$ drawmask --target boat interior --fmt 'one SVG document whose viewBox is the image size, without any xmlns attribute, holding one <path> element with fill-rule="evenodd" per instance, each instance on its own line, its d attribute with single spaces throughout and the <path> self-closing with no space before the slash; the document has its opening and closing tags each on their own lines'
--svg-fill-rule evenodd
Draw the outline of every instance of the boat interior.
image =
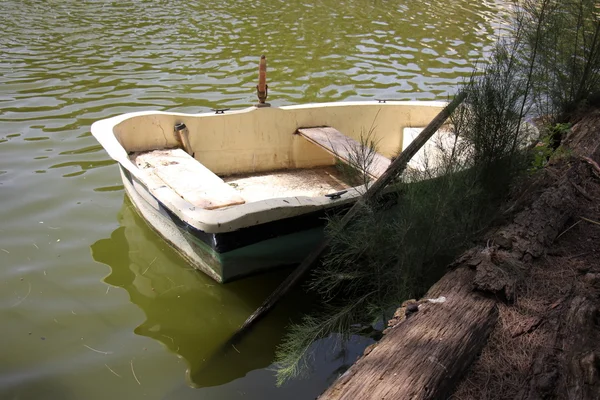
<svg viewBox="0 0 600 400">
<path fill-rule="evenodd" d="M 114 125 L 113 134 L 127 154 L 128 161 L 141 171 L 149 184 L 155 187 L 169 187 L 185 200 L 198 208 L 211 210 L 277 198 L 326 196 L 358 185 L 346 165 L 356 165 L 356 157 L 366 147 L 362 144 L 367 140 L 375 144 L 376 152 L 370 153 L 368 165 L 363 168 L 364 175 L 371 179 L 377 179 L 391 163 L 391 159 L 406 147 L 405 131 L 425 126 L 443 107 L 443 102 L 396 102 L 384 104 L 362 102 L 274 108 L 254 108 L 222 114 L 185 115 L 154 112 L 131 116 Z"/>
<path fill-rule="evenodd" d="M 181 148 L 132 153 L 130 159 L 141 170 L 145 171 L 149 179 L 157 186 L 168 186 L 184 199 L 195 206 L 209 210 L 276 198 L 304 196 L 323 196 L 350 188 L 353 177 L 341 166 L 330 165 L 318 167 L 288 170 L 282 170 L 230 175 L 221 177 L 213 173 L 190 156 Z"/>
</svg>

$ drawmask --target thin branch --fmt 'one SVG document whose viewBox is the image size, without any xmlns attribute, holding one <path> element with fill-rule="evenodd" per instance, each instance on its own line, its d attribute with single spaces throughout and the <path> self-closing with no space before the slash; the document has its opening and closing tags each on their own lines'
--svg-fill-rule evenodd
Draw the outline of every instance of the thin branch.
<svg viewBox="0 0 600 400">
<path fill-rule="evenodd" d="M 566 233 L 576 226 L 582 221 L 580 220 L 577 221 L 562 232 L 557 236 L 555 240 L 557 240 Z"/>
<path fill-rule="evenodd" d="M 87 345 L 84 344 L 82 345 L 90 350 L 94 351 L 94 352 L 106 355 L 112 354 L 112 352 L 107 352 L 98 350 L 91 347 Z"/>
<path fill-rule="evenodd" d="M 134 378 L 138 384 L 138 385 L 142 385 L 141 384 L 135 373 L 133 365 L 133 358 L 130 362 L 131 370 Z"/>
<path fill-rule="evenodd" d="M 26 295 L 21 299 L 11 306 L 11 307 L 15 307 L 19 305 L 25 301 L 27 299 L 31 292 L 32 287 L 31 282 L 28 282 L 28 291 Z"/>
<path fill-rule="evenodd" d="M 600 226 L 600 222 L 589 219 L 584 217 L 580 217 L 582 221 L 583 220 L 589 222 L 593 224 L 598 225 Z"/>
<path fill-rule="evenodd" d="M 118 377 L 121 378 L 121 376 L 113 370 L 106 364 L 105 365 L 109 370 L 111 372 Z"/>
</svg>

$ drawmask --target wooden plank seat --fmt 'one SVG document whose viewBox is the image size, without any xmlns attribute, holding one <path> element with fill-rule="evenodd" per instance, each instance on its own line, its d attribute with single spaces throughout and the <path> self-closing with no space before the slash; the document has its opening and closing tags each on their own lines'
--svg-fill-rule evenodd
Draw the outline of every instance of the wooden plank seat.
<svg viewBox="0 0 600 400">
<path fill-rule="evenodd" d="M 364 157 L 369 154 L 369 150 L 364 150 L 359 142 L 345 135 L 332 127 L 315 127 L 311 128 L 298 128 L 297 133 L 311 142 L 319 146 L 331 154 L 354 167 L 356 167 L 357 155 L 362 155 L 357 158 Z M 392 161 L 386 157 L 376 152 L 372 156 L 372 161 L 369 162 L 359 161 L 359 164 L 369 164 L 359 169 L 364 168 L 366 173 L 373 178 L 378 179 L 386 170 Z"/>
<path fill-rule="evenodd" d="M 235 205 L 244 204 L 245 201 L 236 190 L 203 165 L 181 149 L 165 149 L 131 155 L 131 161 L 141 169 L 150 173 L 152 179 L 155 183 L 157 178 L 194 206 L 209 210 Z"/>
</svg>

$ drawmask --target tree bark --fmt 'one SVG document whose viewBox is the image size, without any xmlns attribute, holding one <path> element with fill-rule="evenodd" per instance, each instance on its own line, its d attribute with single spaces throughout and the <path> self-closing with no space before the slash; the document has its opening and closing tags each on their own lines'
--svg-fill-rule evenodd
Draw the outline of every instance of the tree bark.
<svg viewBox="0 0 600 400">
<path fill-rule="evenodd" d="M 483 346 L 496 321 L 497 311 L 493 300 L 473 292 L 472 287 L 475 272 L 469 268 L 459 268 L 445 275 L 427 294 L 427 298 L 445 297 L 446 301 L 442 303 L 421 302 L 419 310 L 403 322 L 390 329 L 373 350 L 361 359 L 334 383 L 320 398 L 329 399 L 442 399 L 451 390 L 466 368 L 468 368 Z"/>
</svg>

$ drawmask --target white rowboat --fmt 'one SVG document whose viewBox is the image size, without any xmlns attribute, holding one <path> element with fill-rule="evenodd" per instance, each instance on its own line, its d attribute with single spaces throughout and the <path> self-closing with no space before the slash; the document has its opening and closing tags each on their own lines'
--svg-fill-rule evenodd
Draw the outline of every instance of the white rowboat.
<svg viewBox="0 0 600 400">
<path fill-rule="evenodd" d="M 270 268 L 299 262 L 317 242 L 326 214 L 348 208 L 364 191 L 364 187 L 351 184 L 335 164 L 349 161 L 366 133 L 377 143 L 377 153 L 365 172 L 371 178 L 377 178 L 389 164 L 390 160 L 406 147 L 421 128 L 426 126 L 447 103 L 426 101 L 366 101 L 313 104 L 278 107 L 250 107 L 242 110 L 197 114 L 170 113 L 153 111 L 130 113 L 94 122 L 91 132 L 112 158 L 118 162 L 126 193 L 145 220 L 190 263 L 219 282 L 225 282 Z"/>
</svg>

